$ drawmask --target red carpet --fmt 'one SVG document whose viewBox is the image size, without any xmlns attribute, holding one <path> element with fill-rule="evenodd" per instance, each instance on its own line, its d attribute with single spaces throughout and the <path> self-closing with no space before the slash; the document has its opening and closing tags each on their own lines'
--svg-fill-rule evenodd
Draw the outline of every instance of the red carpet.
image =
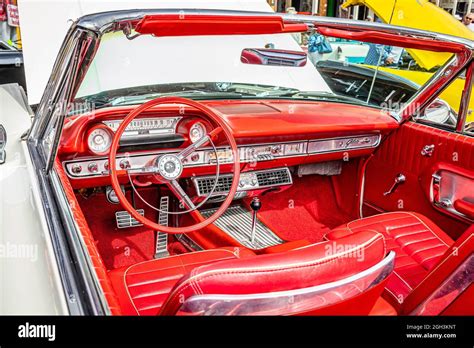
<svg viewBox="0 0 474 348">
<path fill-rule="evenodd" d="M 305 239 L 311 242 L 317 242 L 322 240 L 324 235 L 331 229 L 351 220 L 353 220 L 337 206 L 336 200 L 330 177 L 317 175 L 305 176 L 299 179 L 295 174 L 293 186 L 288 190 L 278 193 L 270 194 L 260 197 L 262 202 L 262 208 L 259 214 L 259 218 L 277 234 L 284 240 L 292 241 Z"/>
<path fill-rule="evenodd" d="M 97 244 L 98 249 L 105 265 L 108 270 L 127 266 L 144 261 L 153 259 L 155 244 L 155 232 L 145 227 L 137 227 L 121 229 L 116 227 L 115 216 L 115 212 L 123 209 L 120 205 L 110 204 L 106 199 L 104 194 L 95 194 L 87 198 L 77 194 L 78 201 L 88 222 Z M 169 249 L 172 254 L 185 252 L 186 250 L 182 244 L 175 240 L 171 235 L 169 238 Z M 157 189 L 147 189 L 139 192 L 151 204 L 158 201 Z M 136 200 L 136 207 L 145 209 L 145 216 L 155 221 L 157 214 L 153 209 L 149 208 L 137 197 Z M 130 194 L 127 194 L 127 198 L 130 198 Z"/>
<path fill-rule="evenodd" d="M 269 194 L 261 197 L 262 207 L 258 217 L 283 239 L 288 241 L 305 240 L 312 242 L 321 241 L 323 237 L 330 229 L 352 220 L 350 216 L 338 207 L 330 177 L 314 175 L 301 178 L 294 176 L 294 185 L 284 192 Z M 155 240 L 155 232 L 145 227 L 138 227 L 123 229 L 117 229 L 115 219 L 115 212 L 124 209 L 120 206 L 108 203 L 103 193 L 98 193 L 86 198 L 78 194 L 77 198 L 96 241 L 98 249 L 108 270 L 127 266 L 144 261 L 152 259 L 154 254 Z M 183 245 L 170 236 L 169 250 L 171 254 L 179 254 L 187 251 Z M 156 189 L 146 189 L 141 191 L 142 196 L 150 203 L 156 203 L 158 199 L 158 193 Z M 136 201 L 136 207 L 145 209 L 145 216 L 155 221 L 157 212 L 147 207 L 137 196 Z M 130 198 L 129 191 L 126 197 Z"/>
</svg>

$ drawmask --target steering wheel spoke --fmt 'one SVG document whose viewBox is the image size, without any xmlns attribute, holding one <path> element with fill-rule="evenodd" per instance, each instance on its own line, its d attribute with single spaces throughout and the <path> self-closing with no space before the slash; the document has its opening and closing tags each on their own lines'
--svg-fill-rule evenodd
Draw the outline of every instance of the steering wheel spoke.
<svg viewBox="0 0 474 348">
<path fill-rule="evenodd" d="M 158 173 L 158 168 L 154 166 L 144 166 L 146 167 L 135 168 L 131 168 L 124 170 L 129 173 L 127 174 L 134 175 L 147 175 L 154 174 Z"/>
<path fill-rule="evenodd" d="M 194 143 L 190 145 L 184 149 L 179 153 L 178 153 L 177 157 L 182 161 L 187 157 L 190 155 L 195 151 L 201 147 L 206 145 L 207 144 L 219 134 L 223 131 L 221 127 L 217 127 L 214 129 L 206 135 Z"/>
<path fill-rule="evenodd" d="M 168 182 L 168 186 L 173 193 L 179 200 L 184 206 L 186 210 L 195 210 L 196 206 L 192 200 L 181 186 L 177 180 L 170 180 L 172 181 Z"/>
</svg>

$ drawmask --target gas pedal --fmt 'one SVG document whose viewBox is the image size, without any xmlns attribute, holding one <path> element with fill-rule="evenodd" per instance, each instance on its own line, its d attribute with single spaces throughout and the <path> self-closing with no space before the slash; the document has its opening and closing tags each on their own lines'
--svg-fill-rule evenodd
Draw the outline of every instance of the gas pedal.
<svg viewBox="0 0 474 348">
<path fill-rule="evenodd" d="M 169 256 L 168 247 L 168 235 L 169 234 L 157 231 L 156 234 L 156 240 L 155 253 L 154 258 L 156 259 L 165 257 Z M 159 224 L 163 226 L 168 226 L 168 214 L 167 214 L 169 207 L 169 196 L 162 196 L 160 199 L 160 210 L 159 214 L 158 219 Z"/>
<path fill-rule="evenodd" d="M 115 214 L 117 227 L 121 229 L 125 228 L 136 227 L 142 226 L 143 225 L 134 218 L 126 211 L 117 211 Z M 137 209 L 137 211 L 140 215 L 144 216 L 144 209 Z"/>
</svg>

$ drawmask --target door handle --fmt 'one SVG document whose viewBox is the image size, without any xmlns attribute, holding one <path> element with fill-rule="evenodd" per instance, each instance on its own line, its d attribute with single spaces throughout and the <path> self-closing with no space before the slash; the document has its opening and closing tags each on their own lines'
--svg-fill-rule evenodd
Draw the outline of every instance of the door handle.
<svg viewBox="0 0 474 348">
<path fill-rule="evenodd" d="M 406 181 L 406 176 L 400 173 L 395 177 L 394 182 L 388 191 L 383 194 L 385 196 L 389 195 L 389 194 L 393 193 L 398 186 Z"/>
<path fill-rule="evenodd" d="M 427 157 L 431 157 L 433 154 L 435 149 L 435 145 L 433 143 L 432 145 L 428 145 L 424 146 L 421 152 L 421 155 Z"/>
<path fill-rule="evenodd" d="M 5 128 L 0 123 L 0 165 L 4 163 L 5 163 L 6 158 L 6 154 L 5 147 L 6 149 L 7 136 Z"/>
</svg>

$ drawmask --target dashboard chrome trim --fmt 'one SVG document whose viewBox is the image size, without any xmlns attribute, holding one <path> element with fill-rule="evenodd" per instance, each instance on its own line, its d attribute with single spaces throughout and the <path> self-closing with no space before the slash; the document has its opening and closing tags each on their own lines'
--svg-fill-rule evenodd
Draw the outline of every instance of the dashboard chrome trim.
<svg viewBox="0 0 474 348">
<path fill-rule="evenodd" d="M 308 154 L 320 154 L 338 152 L 344 152 L 350 150 L 355 150 L 373 148 L 377 147 L 381 141 L 381 134 L 373 135 L 354 136 L 346 137 L 341 137 L 324 139 L 309 141 L 308 146 Z M 357 139 L 363 141 L 363 143 L 357 142 L 356 143 Z M 320 145 L 326 143 L 326 147 Z M 316 147 L 319 145 L 322 147 L 320 148 Z M 343 143 L 345 144 L 339 144 L 336 142 Z M 342 147 L 337 147 L 339 145 Z"/>
<path fill-rule="evenodd" d="M 270 161 L 277 159 L 302 157 L 327 153 L 332 153 L 368 149 L 377 147 L 380 143 L 381 139 L 381 133 L 354 136 L 309 140 L 267 143 L 261 143 L 238 146 L 239 152 L 240 162 L 245 163 Z M 63 161 L 64 170 L 71 179 L 84 179 L 104 176 L 108 176 L 108 157 L 89 156 L 78 159 Z M 148 162 L 158 156 L 170 154 L 176 154 L 180 151 L 172 150 L 162 150 L 154 152 L 148 152 L 136 154 L 127 154 L 117 155 L 117 169 L 120 169 L 120 165 L 123 161 L 127 161 L 131 169 L 136 169 L 141 168 Z M 215 156 L 213 148 L 205 147 L 188 156 L 184 161 L 184 168 L 190 168 L 211 166 L 217 162 L 211 156 Z M 349 147 L 342 149 L 331 150 L 331 149 L 315 152 L 313 148 L 316 143 L 335 141 L 339 140 L 344 141 L 349 141 L 353 139 L 374 138 L 376 137 L 376 141 L 370 143 L 366 146 Z M 222 158 L 218 158 L 221 164 L 226 164 L 234 162 L 229 147 L 217 147 L 218 154 L 222 154 Z M 286 155 L 285 152 L 287 147 L 299 145 L 297 152 Z M 283 153 L 268 153 L 279 147 L 283 147 Z M 96 172 L 91 172 L 88 168 L 97 168 Z M 266 150 L 259 154 L 257 149 L 262 149 Z M 76 167 L 77 173 L 74 172 L 73 167 Z M 81 167 L 80 172 L 77 166 Z"/>
</svg>

